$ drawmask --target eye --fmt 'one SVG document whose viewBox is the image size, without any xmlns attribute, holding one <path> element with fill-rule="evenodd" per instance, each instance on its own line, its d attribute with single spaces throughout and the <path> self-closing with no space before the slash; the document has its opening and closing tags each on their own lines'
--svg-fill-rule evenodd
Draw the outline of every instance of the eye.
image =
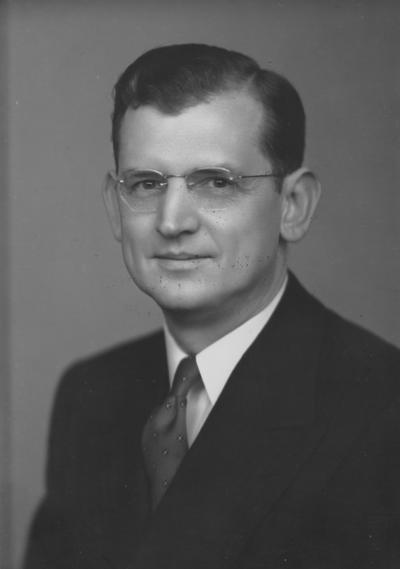
<svg viewBox="0 0 400 569">
<path fill-rule="evenodd" d="M 235 181 L 233 177 L 228 172 L 224 172 L 212 170 L 200 170 L 193 172 L 189 183 L 192 187 L 196 187 L 204 189 L 213 190 L 217 190 L 232 189 L 235 185 Z"/>
<path fill-rule="evenodd" d="M 124 184 L 126 189 L 129 194 L 138 193 L 145 194 L 153 191 L 157 191 L 163 188 L 166 184 L 165 180 L 162 177 L 155 174 L 142 173 L 138 172 L 139 173 L 132 173 L 126 176 L 124 180 Z"/>
<path fill-rule="evenodd" d="M 133 187 L 137 189 L 152 190 L 156 188 L 159 183 L 157 180 L 151 179 L 144 179 L 146 180 L 136 181 L 133 185 Z"/>
<path fill-rule="evenodd" d="M 232 187 L 234 182 L 230 179 L 226 177 L 222 176 L 218 176 L 209 179 L 209 183 L 215 187 L 215 188 L 222 189 L 228 187 Z"/>
</svg>

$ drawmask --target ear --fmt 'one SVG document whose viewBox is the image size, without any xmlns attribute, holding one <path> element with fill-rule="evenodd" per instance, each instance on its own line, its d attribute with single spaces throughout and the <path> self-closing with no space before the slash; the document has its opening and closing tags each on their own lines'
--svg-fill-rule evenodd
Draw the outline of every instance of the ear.
<svg viewBox="0 0 400 569">
<path fill-rule="evenodd" d="M 282 198 L 282 208 L 280 232 L 282 238 L 287 242 L 295 242 L 300 240 L 306 233 L 308 229 L 319 200 L 321 192 L 321 187 L 319 182 L 315 175 L 309 170 L 305 168 L 300 168 L 285 177 L 282 184 L 281 194 Z"/>
<path fill-rule="evenodd" d="M 117 183 L 110 172 L 105 177 L 103 189 L 103 199 L 114 236 L 118 241 L 121 241 L 122 230 L 120 206 L 117 191 Z"/>
</svg>

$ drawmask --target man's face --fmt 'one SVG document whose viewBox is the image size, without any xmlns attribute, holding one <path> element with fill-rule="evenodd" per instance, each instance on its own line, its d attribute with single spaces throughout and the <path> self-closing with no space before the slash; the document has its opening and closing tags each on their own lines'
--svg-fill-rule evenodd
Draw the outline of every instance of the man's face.
<svg viewBox="0 0 400 569">
<path fill-rule="evenodd" d="M 265 305 L 282 273 L 282 260 L 279 245 L 281 210 L 281 198 L 275 188 L 276 180 L 272 178 L 252 179 L 249 187 L 223 208 L 202 208 L 192 198 L 183 178 L 171 178 L 164 196 L 154 212 L 133 211 L 123 200 L 119 199 L 121 240 L 124 259 L 129 272 L 137 286 L 153 298 L 167 314 L 176 311 L 190 311 L 191 315 L 203 317 L 243 311 L 245 316 L 250 316 Z M 157 170 L 165 174 L 183 175 L 196 169 L 215 166 L 227 168 L 237 174 L 261 174 L 272 171 L 272 165 L 259 149 L 260 128 L 264 120 L 262 106 L 247 93 L 231 92 L 216 96 L 208 103 L 201 103 L 174 116 L 165 114 L 150 106 L 143 106 L 135 110 L 128 110 L 121 125 L 120 138 L 119 174 L 131 169 Z"/>
</svg>

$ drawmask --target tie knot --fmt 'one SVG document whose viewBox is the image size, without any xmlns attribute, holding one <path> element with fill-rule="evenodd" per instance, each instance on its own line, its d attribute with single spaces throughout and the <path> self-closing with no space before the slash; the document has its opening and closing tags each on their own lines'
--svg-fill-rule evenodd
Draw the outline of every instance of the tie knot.
<svg viewBox="0 0 400 569">
<path fill-rule="evenodd" d="M 174 377 L 171 391 L 171 395 L 181 398 L 185 398 L 188 392 L 195 384 L 201 380 L 200 373 L 194 356 L 184 358 L 179 364 Z"/>
</svg>

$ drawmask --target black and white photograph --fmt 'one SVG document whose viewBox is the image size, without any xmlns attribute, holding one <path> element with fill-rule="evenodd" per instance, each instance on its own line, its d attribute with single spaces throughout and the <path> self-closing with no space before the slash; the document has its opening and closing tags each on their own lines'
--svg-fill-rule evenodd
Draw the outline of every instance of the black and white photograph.
<svg viewBox="0 0 400 569">
<path fill-rule="evenodd" d="M 113 0 L 3 0 L 0 6 L 0 167 L 2 184 L 0 210 L 0 565 L 2 569 L 398 569 L 400 562 L 400 5 L 393 0 Z"/>
</svg>

